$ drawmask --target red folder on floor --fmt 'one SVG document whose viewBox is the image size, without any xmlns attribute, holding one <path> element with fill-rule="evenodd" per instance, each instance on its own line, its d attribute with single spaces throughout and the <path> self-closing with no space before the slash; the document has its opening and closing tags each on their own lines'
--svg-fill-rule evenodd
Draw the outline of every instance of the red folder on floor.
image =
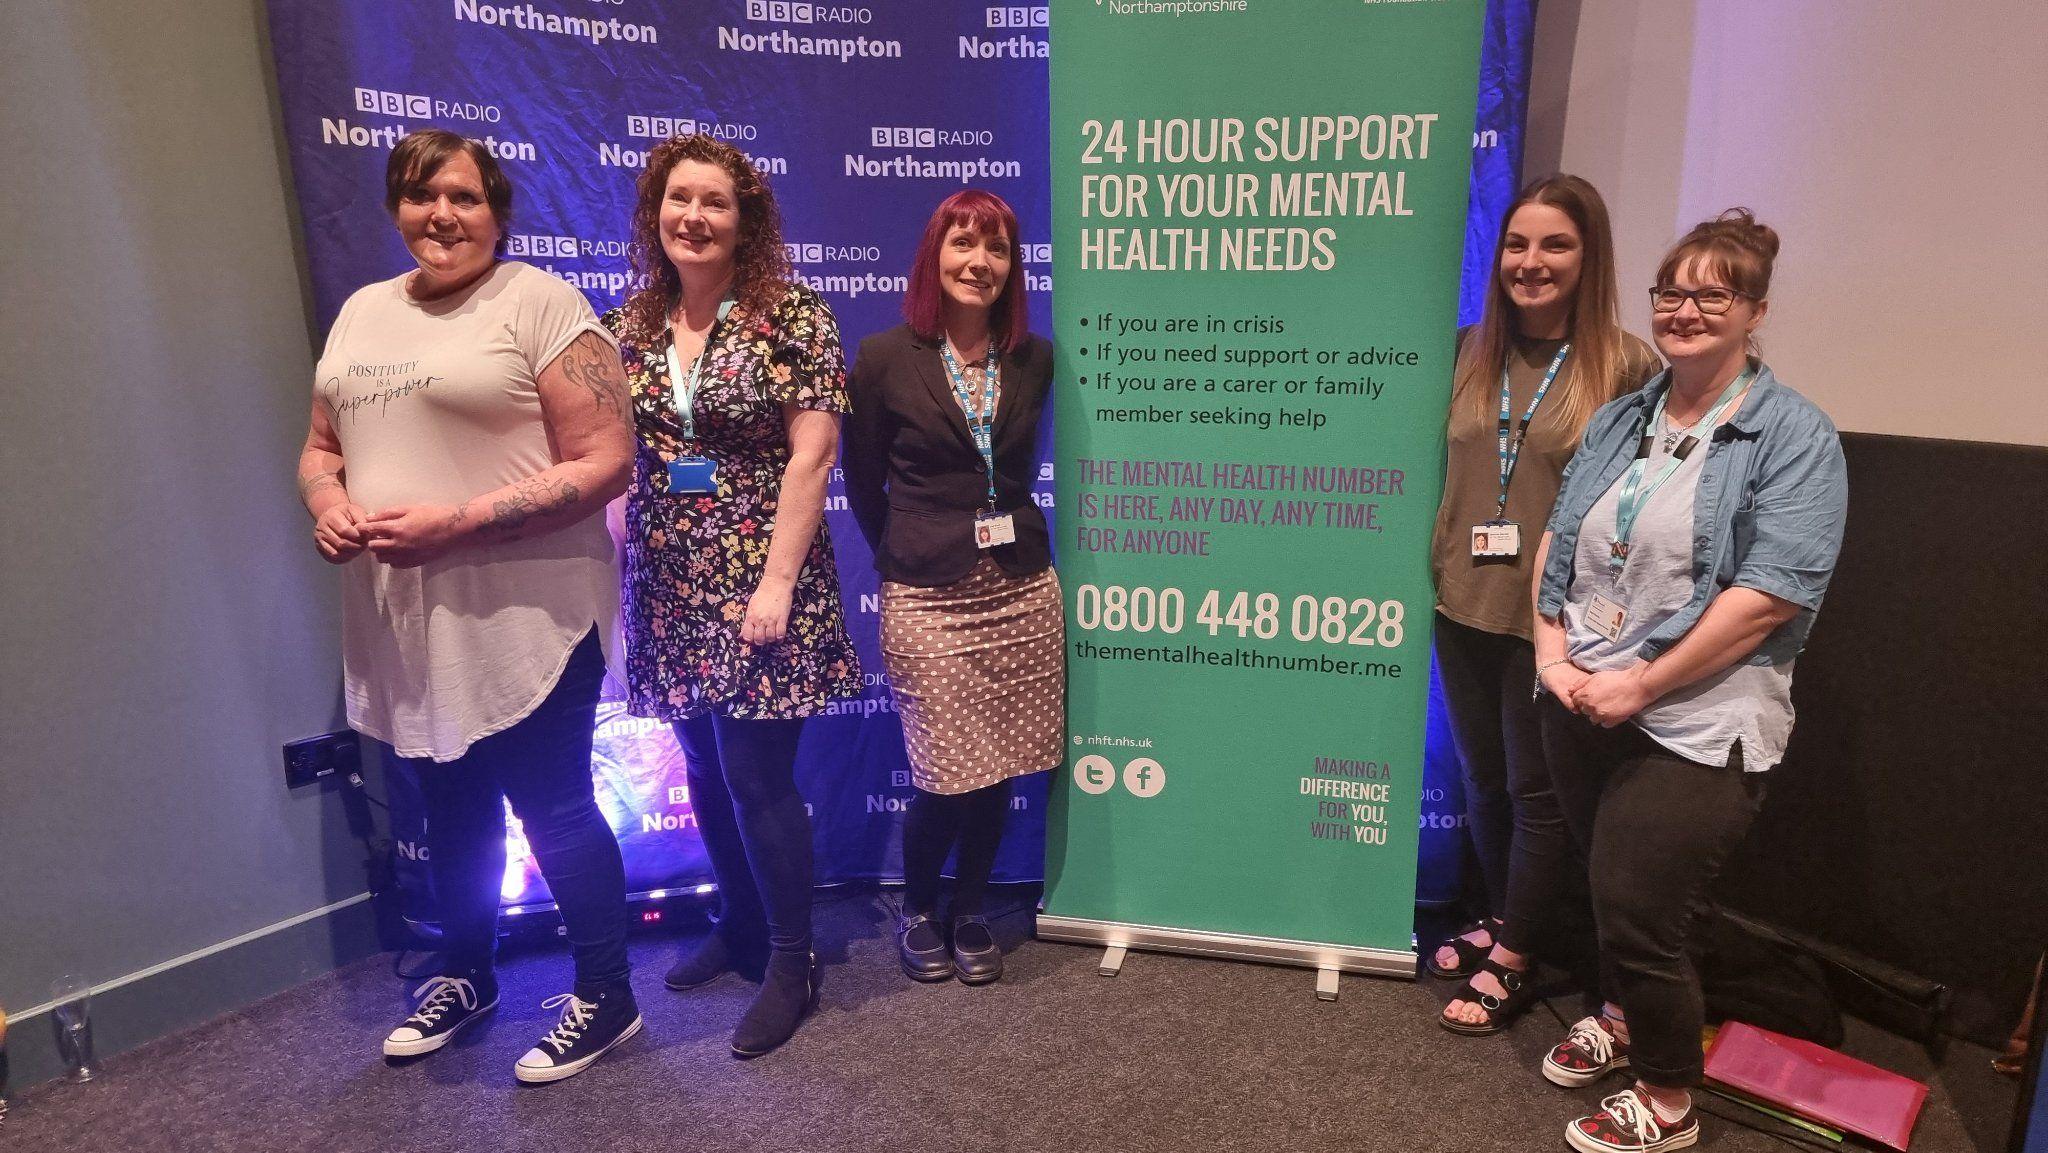
<svg viewBox="0 0 2048 1153">
<path fill-rule="evenodd" d="M 1797 1114 L 1904 1152 L 1928 1091 L 1925 1085 L 1817 1045 L 1731 1020 L 1721 1027 L 1706 1057 L 1706 1078 L 1766 1102 L 1780 1105 Z"/>
</svg>

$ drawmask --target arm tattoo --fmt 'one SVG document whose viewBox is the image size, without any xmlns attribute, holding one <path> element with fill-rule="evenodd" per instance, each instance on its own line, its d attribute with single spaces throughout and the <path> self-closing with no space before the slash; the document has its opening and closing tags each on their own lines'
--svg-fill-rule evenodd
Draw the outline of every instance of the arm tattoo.
<svg viewBox="0 0 2048 1153">
<path fill-rule="evenodd" d="M 575 339 L 559 358 L 563 379 L 588 393 L 592 400 L 594 409 L 618 416 L 626 412 L 626 400 L 618 357 L 606 342 L 587 332 Z"/>
<path fill-rule="evenodd" d="M 489 515 L 479 524 L 478 531 L 505 539 L 518 539 L 523 529 L 536 517 L 547 517 L 575 505 L 583 495 L 577 485 L 567 480 L 545 480 L 539 477 L 532 477 L 515 484 L 510 495 L 493 501 Z"/>
<path fill-rule="evenodd" d="M 311 475 L 300 477 L 298 483 L 302 501 L 310 498 L 314 493 L 328 489 L 340 489 L 344 487 L 337 471 L 322 471 Z"/>
</svg>

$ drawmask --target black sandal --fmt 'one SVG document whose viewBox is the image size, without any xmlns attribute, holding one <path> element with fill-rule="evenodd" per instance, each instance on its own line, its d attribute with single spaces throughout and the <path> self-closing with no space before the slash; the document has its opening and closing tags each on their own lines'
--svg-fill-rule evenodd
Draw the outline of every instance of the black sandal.
<svg viewBox="0 0 2048 1153">
<path fill-rule="evenodd" d="M 1478 972 L 1492 974 L 1506 992 L 1506 996 L 1498 998 L 1478 991 L 1469 979 L 1454 999 L 1478 1004 L 1488 1013 L 1484 1024 L 1470 1025 L 1451 1019 L 1440 1012 L 1437 1022 L 1447 1030 L 1464 1036 L 1489 1036 L 1503 1031 L 1525 1012 L 1538 997 L 1531 973 L 1511 968 L 1489 957 L 1478 964 Z"/>
<path fill-rule="evenodd" d="M 1493 947 L 1498 941 L 1503 922 L 1497 917 L 1485 917 L 1463 927 L 1441 943 L 1437 948 L 1450 947 L 1455 951 L 1457 959 L 1455 967 L 1444 967 L 1437 965 L 1435 949 L 1431 951 L 1424 967 L 1431 976 L 1445 979 L 1462 979 L 1470 976 L 1490 954 Z M 1487 930 L 1490 939 L 1486 945 L 1479 945 L 1465 939 L 1466 935 L 1482 929 Z"/>
</svg>

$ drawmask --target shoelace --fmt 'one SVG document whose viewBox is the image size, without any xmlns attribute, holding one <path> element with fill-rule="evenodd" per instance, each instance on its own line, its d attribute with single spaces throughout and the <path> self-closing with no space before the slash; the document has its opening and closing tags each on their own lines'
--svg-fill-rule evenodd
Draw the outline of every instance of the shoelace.
<svg viewBox="0 0 2048 1153">
<path fill-rule="evenodd" d="M 438 976 L 430 979 L 414 990 L 414 997 L 425 997 L 407 1022 L 420 1024 L 431 1027 L 437 1023 L 441 1015 L 458 1000 L 466 1010 L 475 1010 L 478 1004 L 474 987 L 468 979 Z"/>
<path fill-rule="evenodd" d="M 1639 1100 L 1633 1089 L 1602 1100 L 1602 1107 L 1623 1131 L 1631 1135 L 1640 1149 L 1647 1149 L 1651 1143 L 1661 1139 L 1661 1127 L 1648 1104 Z"/>
<path fill-rule="evenodd" d="M 590 1025 L 598 1005 L 577 998 L 572 992 L 548 998 L 542 1005 L 543 1010 L 565 1006 L 561 1019 L 555 1028 L 541 1038 L 541 1042 L 548 1044 L 559 1057 L 580 1038 L 581 1031 Z"/>
<path fill-rule="evenodd" d="M 1604 1065 L 1610 1062 L 1614 1053 L 1615 1037 L 1601 1026 L 1597 1018 L 1588 1016 L 1576 1023 L 1569 1032 L 1566 1041 L 1567 1046 L 1575 1045 L 1587 1053 L 1597 1064 Z"/>
</svg>

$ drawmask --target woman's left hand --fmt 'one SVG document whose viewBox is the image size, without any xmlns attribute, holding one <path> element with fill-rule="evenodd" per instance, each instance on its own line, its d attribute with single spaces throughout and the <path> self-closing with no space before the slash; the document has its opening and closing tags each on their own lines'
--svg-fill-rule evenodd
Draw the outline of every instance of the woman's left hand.
<svg viewBox="0 0 2048 1153">
<path fill-rule="evenodd" d="M 367 542 L 367 548 L 375 559 L 398 568 L 417 567 L 447 551 L 460 537 L 462 514 L 461 508 L 441 505 L 412 505 L 383 509 L 365 518 L 359 526 Z"/>
<path fill-rule="evenodd" d="M 785 638 L 791 608 L 793 591 L 790 587 L 776 586 L 765 580 L 749 599 L 741 628 L 741 637 L 747 644 L 757 647 L 778 643 Z"/>
<path fill-rule="evenodd" d="M 1656 699 L 1644 682 L 1641 673 L 1648 665 L 1643 663 L 1626 670 L 1604 671 L 1591 674 L 1575 691 L 1569 704 L 1572 709 L 1604 728 L 1613 728 L 1628 720 Z"/>
</svg>

